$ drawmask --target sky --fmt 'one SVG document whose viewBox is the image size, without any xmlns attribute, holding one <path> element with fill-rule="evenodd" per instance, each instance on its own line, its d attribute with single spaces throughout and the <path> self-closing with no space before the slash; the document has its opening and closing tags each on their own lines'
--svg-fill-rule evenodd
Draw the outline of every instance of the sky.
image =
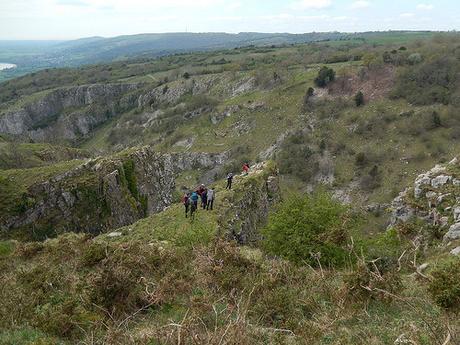
<svg viewBox="0 0 460 345">
<path fill-rule="evenodd" d="M 285 32 L 296 33 L 333 31 L 352 32 L 394 30 L 460 30 L 460 0 L 0 0 L 0 40 L 63 40 L 94 36 L 108 37 L 141 33 L 178 32 Z"/>
</svg>

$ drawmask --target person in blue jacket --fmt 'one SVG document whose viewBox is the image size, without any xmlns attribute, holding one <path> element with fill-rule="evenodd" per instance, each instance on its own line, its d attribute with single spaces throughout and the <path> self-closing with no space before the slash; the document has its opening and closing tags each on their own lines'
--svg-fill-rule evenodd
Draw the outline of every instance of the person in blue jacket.
<svg viewBox="0 0 460 345">
<path fill-rule="evenodd" d="M 198 193 L 195 190 L 191 195 L 192 205 L 194 206 L 195 210 L 197 209 L 197 205 L 199 197 Z"/>
</svg>

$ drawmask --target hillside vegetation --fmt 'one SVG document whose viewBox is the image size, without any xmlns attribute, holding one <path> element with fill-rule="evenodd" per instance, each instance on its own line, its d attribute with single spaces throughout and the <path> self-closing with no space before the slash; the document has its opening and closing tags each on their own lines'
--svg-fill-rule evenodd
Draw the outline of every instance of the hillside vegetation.
<svg viewBox="0 0 460 345">
<path fill-rule="evenodd" d="M 151 59 L 147 57 L 74 68 L 44 70 L 0 83 L 0 267 L 1 273 L 0 344 L 421 344 L 457 344 L 460 340 L 459 308 L 460 244 L 458 159 L 460 149 L 460 38 L 458 34 L 397 33 L 371 33 L 307 44 L 256 46 L 171 55 Z M 198 210 L 195 221 L 185 217 L 179 196 L 203 183 L 216 189 L 216 202 L 214 211 Z M 230 172 L 236 173 L 233 190 L 225 190 L 225 176 Z M 244 161 L 252 165 L 248 176 L 238 175 Z M 102 39 L 96 38 L 80 44 L 95 44 Z"/>
<path fill-rule="evenodd" d="M 255 32 L 233 34 L 221 33 L 167 33 L 128 35 L 108 38 L 100 37 L 92 37 L 68 41 L 0 41 L 0 61 L 17 64 L 16 68 L 0 72 L 0 82 L 33 72 L 47 68 L 65 67 L 116 61 L 134 58 L 151 58 L 175 54 L 250 46 L 259 46 L 286 45 L 320 41 L 339 40 L 345 40 L 361 42 L 366 41 L 370 43 L 403 41 L 408 38 L 422 38 L 431 37 L 434 33 L 423 31 L 406 31 L 399 32 L 372 32 L 355 34 L 334 32 L 297 34 L 277 33 L 253 33 Z"/>
</svg>

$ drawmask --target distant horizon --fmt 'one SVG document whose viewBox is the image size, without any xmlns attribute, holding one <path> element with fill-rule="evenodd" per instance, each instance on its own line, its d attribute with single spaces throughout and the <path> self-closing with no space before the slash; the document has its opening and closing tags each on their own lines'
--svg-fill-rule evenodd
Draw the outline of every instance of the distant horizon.
<svg viewBox="0 0 460 345">
<path fill-rule="evenodd" d="M 162 32 L 144 32 L 129 34 L 124 34 L 112 36 L 104 36 L 98 35 L 70 38 L 55 39 L 51 38 L 47 39 L 0 39 L 0 42 L 60 42 L 81 40 L 95 38 L 109 39 L 126 36 L 154 35 L 171 34 L 224 34 L 235 35 L 247 33 L 266 34 L 278 34 L 301 35 L 317 33 L 319 34 L 326 33 L 334 33 L 355 34 L 397 32 L 415 32 L 413 33 L 421 32 L 444 33 L 455 33 L 460 31 L 454 30 L 425 30 L 421 29 L 419 30 L 389 29 L 387 30 L 379 30 L 357 31 L 339 31 L 335 30 L 327 31 L 314 31 L 294 33 L 295 32 L 276 32 L 254 31 L 231 32 L 215 31 L 191 32 L 180 31 Z"/>
<path fill-rule="evenodd" d="M 115 37 L 123 35 L 132 35 L 140 32 L 155 33 L 191 32 L 223 32 L 227 33 L 250 32 L 278 33 L 339 32 L 346 33 L 376 31 L 445 31 L 460 30 L 460 3 L 456 0 L 407 0 L 403 1 L 381 0 L 287 0 L 282 2 L 275 0 L 179 0 L 130 0 L 129 2 L 121 0 L 15 0 L 0 2 L 0 40 L 73 40 L 81 38 L 98 36 L 105 37 Z"/>
</svg>

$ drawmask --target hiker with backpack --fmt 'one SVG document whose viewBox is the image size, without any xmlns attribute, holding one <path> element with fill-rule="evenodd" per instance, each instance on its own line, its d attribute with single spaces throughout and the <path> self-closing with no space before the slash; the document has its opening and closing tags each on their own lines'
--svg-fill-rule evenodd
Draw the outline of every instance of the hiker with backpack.
<svg viewBox="0 0 460 345">
<path fill-rule="evenodd" d="M 197 207 L 198 199 L 199 198 L 198 194 L 196 191 L 191 194 L 190 198 L 192 202 L 192 205 L 196 211 Z"/>
<path fill-rule="evenodd" d="M 228 173 L 227 178 L 227 184 L 226 189 L 232 190 L 231 189 L 232 187 L 233 173 L 229 172 L 231 173 Z"/>
<path fill-rule="evenodd" d="M 215 193 L 214 189 L 210 188 L 209 188 L 207 192 L 207 202 L 206 209 L 209 210 L 213 210 L 213 205 L 215 197 Z"/>
<path fill-rule="evenodd" d="M 182 203 L 184 204 L 185 210 L 185 216 L 187 219 L 191 202 L 190 196 L 190 192 L 186 192 L 182 198 Z"/>
</svg>

